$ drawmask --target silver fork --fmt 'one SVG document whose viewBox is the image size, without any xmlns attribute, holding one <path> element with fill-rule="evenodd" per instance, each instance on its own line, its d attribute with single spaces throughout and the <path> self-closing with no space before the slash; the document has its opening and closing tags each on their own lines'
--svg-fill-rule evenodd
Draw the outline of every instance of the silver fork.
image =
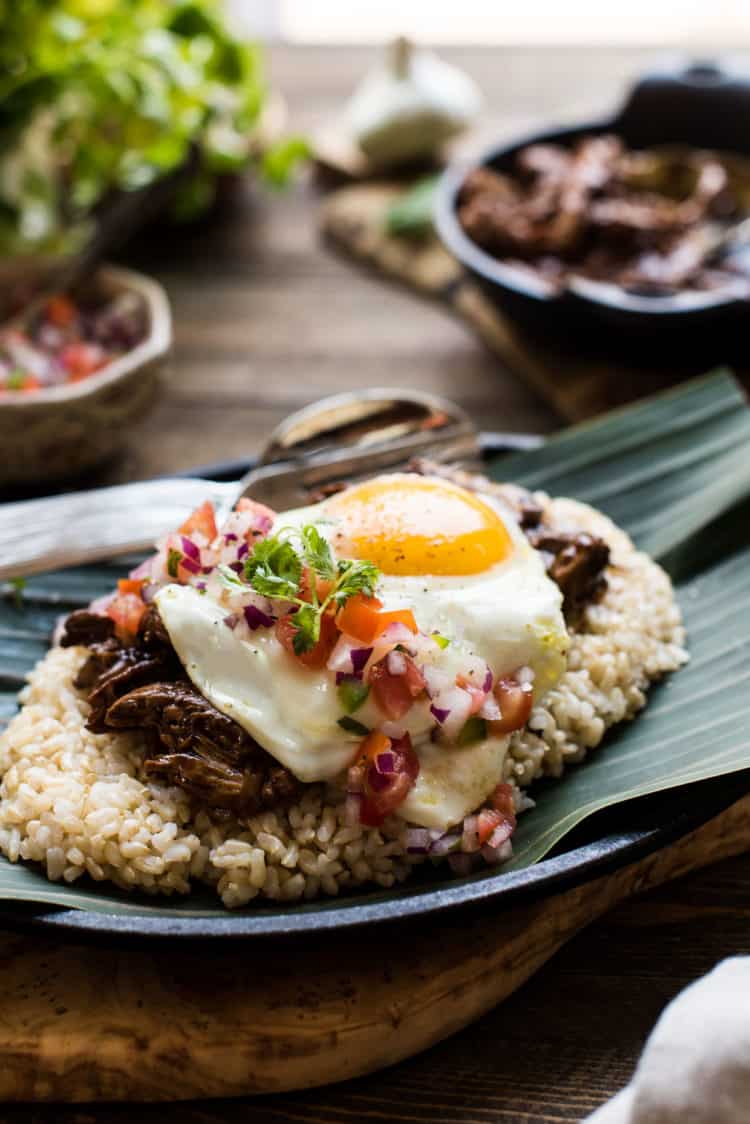
<svg viewBox="0 0 750 1124">
<path fill-rule="evenodd" d="M 220 522 L 244 494 L 280 510 L 310 503 L 310 494 L 340 480 L 353 481 L 379 471 L 398 469 L 420 454 L 444 461 L 477 461 L 480 453 L 477 430 L 466 413 L 453 403 L 433 395 L 382 388 L 328 398 L 289 417 L 270 436 L 259 465 L 236 482 L 224 483 L 198 478 L 168 478 L 3 505 L 0 509 L 0 581 L 151 548 L 157 538 L 180 525 L 205 498 L 213 501 Z"/>
</svg>

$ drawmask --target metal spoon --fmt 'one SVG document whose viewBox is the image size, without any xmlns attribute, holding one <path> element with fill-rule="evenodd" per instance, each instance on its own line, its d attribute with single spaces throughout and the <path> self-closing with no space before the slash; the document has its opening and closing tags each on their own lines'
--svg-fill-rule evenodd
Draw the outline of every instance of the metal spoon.
<svg viewBox="0 0 750 1124">
<path fill-rule="evenodd" d="M 445 461 L 478 461 L 481 451 L 478 432 L 466 412 L 448 400 L 426 393 L 377 388 L 326 398 L 291 415 L 272 432 L 257 465 L 236 482 L 222 483 L 201 478 L 167 478 L 8 504 L 0 506 L 0 580 L 27 575 L 115 556 L 119 553 L 149 549 L 160 536 L 179 526 L 202 501 L 213 501 L 219 523 L 244 494 L 281 510 L 310 502 L 310 493 L 342 480 L 352 481 L 375 472 L 396 470 L 418 454 Z M 509 434 L 505 447 L 515 445 Z"/>
</svg>

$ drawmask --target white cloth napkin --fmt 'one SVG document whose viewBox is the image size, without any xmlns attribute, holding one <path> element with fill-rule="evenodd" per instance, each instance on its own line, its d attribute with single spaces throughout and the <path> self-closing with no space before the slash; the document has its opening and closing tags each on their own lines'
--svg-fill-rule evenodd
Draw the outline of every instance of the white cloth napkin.
<svg viewBox="0 0 750 1124">
<path fill-rule="evenodd" d="M 734 957 L 721 962 L 709 974 L 690 985 L 665 1008 L 647 1042 L 630 1085 L 586 1119 L 585 1124 L 750 1124 L 750 957 Z"/>
</svg>

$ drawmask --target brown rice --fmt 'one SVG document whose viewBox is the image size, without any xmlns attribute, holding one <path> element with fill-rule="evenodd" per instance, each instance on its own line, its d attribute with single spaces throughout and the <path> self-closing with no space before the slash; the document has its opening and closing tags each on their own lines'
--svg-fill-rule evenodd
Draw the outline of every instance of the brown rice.
<svg viewBox="0 0 750 1124">
<path fill-rule="evenodd" d="M 259 813 L 244 826 L 193 812 L 185 793 L 145 778 L 141 768 L 142 752 L 136 734 L 92 734 L 84 728 L 89 705 L 72 684 L 85 650 L 53 648 L 35 668 L 21 696 L 23 707 L 0 740 L 0 851 L 13 862 L 21 859 L 41 863 L 50 879 L 74 882 L 83 875 L 152 894 L 189 893 L 192 880 L 212 884 L 226 907 L 240 907 L 258 896 L 287 901 L 333 894 L 368 882 L 388 887 L 408 877 L 411 866 L 423 859 L 406 854 L 403 822 L 393 817 L 379 829 L 348 825 L 342 801 L 319 785 L 309 786 L 300 801 L 285 811 Z M 506 763 L 506 779 L 513 784 L 519 811 L 532 804 L 523 791 L 541 774 L 559 776 L 567 765 L 582 760 L 613 724 L 633 717 L 645 704 L 648 684 L 685 662 L 684 633 L 668 576 L 604 516 L 579 502 L 542 498 L 549 522 L 558 528 L 572 527 L 605 537 L 613 553 L 603 600 L 587 609 L 572 636 L 568 668 L 558 684 L 533 711 L 528 728 L 514 734 Z"/>
</svg>

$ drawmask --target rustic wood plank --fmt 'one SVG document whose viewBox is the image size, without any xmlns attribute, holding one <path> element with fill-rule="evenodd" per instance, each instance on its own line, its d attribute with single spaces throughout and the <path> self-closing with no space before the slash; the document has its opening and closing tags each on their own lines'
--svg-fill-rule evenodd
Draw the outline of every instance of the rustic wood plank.
<svg viewBox="0 0 750 1124">
<path fill-rule="evenodd" d="M 550 430 L 558 420 L 525 386 L 503 370 L 464 327 L 420 299 L 364 275 L 319 246 L 312 219 L 320 197 L 313 184 L 304 184 L 287 196 L 264 199 L 251 187 L 226 200 L 215 219 L 196 228 L 166 229 L 141 240 L 127 255 L 129 262 L 164 279 L 174 304 L 177 345 L 172 384 L 159 407 L 137 434 L 128 457 L 110 472 L 110 478 L 131 478 L 252 451 L 265 433 L 293 406 L 360 381 L 418 382 L 454 395 L 469 406 L 484 427 Z M 621 1087 L 629 1077 L 643 1041 L 662 1007 L 678 990 L 725 955 L 750 952 L 750 860 L 738 857 L 627 902 L 578 935 L 512 997 L 457 1035 L 380 1073 L 301 1093 L 174 1105 L 7 1105 L 0 1108 L 0 1124 L 232 1124 L 251 1120 L 271 1124 L 346 1124 L 425 1121 L 434 1124 L 532 1124 L 576 1120 Z M 479 79 L 490 103 L 479 143 L 558 121 L 570 121 L 610 109 L 624 84 L 661 54 L 633 49 L 464 49 L 447 53 Z M 293 126 L 310 130 L 328 119 L 371 55 L 368 49 L 277 49 L 272 52 L 272 74 L 289 98 Z M 230 296 L 242 325 L 233 322 L 234 345 L 196 342 L 193 321 L 199 315 L 208 329 Z M 58 941 L 28 934 L 14 947 L 48 969 Z M 119 976 L 105 978 L 106 993 L 114 1007 L 130 994 L 136 967 L 125 963 Z M 276 343 L 259 360 L 252 348 L 264 346 L 259 307 Z M 308 354 L 296 343 L 300 324 L 307 324 L 318 346 Z M 427 956 L 434 938 L 431 929 L 419 933 L 418 952 Z M 319 322 L 311 322 L 306 307 L 315 299 Z M 89 946 L 83 955 L 95 965 L 99 952 Z M 227 1040 L 226 1057 L 232 1058 L 236 1044 Z M 337 314 L 337 301 L 346 302 L 346 316 Z"/>
<path fill-rule="evenodd" d="M 94 957 L 80 946 L 46 934 L 31 942 L 19 935 L 0 936 L 5 1001 L 0 1016 L 0 1099 L 27 1101 L 170 1100 L 292 1091 L 364 1075 L 403 1060 L 463 1028 L 517 990 L 576 932 L 628 897 L 750 847 L 750 795 L 677 842 L 623 869 L 550 898 L 504 910 L 471 911 L 431 918 L 428 927 L 414 923 L 333 937 L 309 935 L 301 961 L 297 947 L 280 940 L 248 950 L 239 943 L 224 946 L 220 956 L 177 944 L 100 948 Z M 445 1111 L 451 1102 L 432 1096 L 419 1110 Z M 368 1113 L 376 1112 L 377 1096 L 367 1096 Z"/>
</svg>

